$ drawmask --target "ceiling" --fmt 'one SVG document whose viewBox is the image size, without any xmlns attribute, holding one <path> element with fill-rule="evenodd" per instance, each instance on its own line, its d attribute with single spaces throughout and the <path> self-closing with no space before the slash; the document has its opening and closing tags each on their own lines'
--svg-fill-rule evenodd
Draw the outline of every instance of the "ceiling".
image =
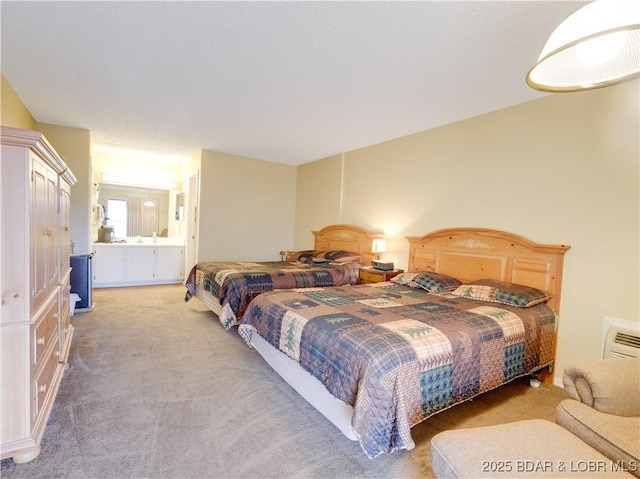
<svg viewBox="0 0 640 479">
<path fill-rule="evenodd" d="M 528 88 L 524 77 L 535 62 L 549 34 L 565 18 L 588 1 L 513 1 L 335 2 L 184 2 L 180 1 L 158 2 L 0 2 L 2 73 L 38 122 L 89 129 L 94 142 L 143 149 L 170 155 L 188 155 L 204 149 L 294 165 L 312 161 L 540 98 L 544 94 Z"/>
</svg>

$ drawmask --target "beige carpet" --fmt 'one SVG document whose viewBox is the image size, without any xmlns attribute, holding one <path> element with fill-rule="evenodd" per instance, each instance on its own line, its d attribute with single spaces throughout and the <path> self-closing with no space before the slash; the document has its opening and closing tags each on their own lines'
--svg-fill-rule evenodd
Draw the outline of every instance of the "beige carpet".
<svg viewBox="0 0 640 479">
<path fill-rule="evenodd" d="M 555 419 L 555 406 L 566 396 L 562 389 L 545 385 L 538 389 L 528 387 L 528 379 L 522 379 L 443 412 L 413 428 L 415 450 L 369 460 L 356 442 L 350 441 L 275 374 L 255 351 L 247 347 L 235 330 L 225 332 L 215 316 L 195 298 L 185 305 L 183 285 L 94 290 L 95 311 L 74 314 L 72 322 L 76 329 L 70 355 L 70 367 L 66 372 L 43 439 L 41 455 L 30 463 L 15 465 L 11 459 L 1 461 L 1 478 L 337 478 L 381 477 L 388 478 L 431 478 L 429 442 L 433 435 L 447 429 L 488 425 L 532 418 Z"/>
</svg>

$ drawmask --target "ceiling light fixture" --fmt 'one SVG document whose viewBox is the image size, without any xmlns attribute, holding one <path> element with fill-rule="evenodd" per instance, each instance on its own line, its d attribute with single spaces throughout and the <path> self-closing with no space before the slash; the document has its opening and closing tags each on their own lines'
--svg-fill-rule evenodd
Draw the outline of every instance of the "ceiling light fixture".
<svg viewBox="0 0 640 479">
<path fill-rule="evenodd" d="M 155 203 L 151 200 L 150 196 L 151 192 L 149 189 L 148 194 L 148 200 L 146 200 L 143 204 L 144 207 L 154 207 L 155 205 Z"/>
<path fill-rule="evenodd" d="M 146 177 L 142 176 L 142 173 L 134 172 L 132 171 L 127 175 L 115 173 L 102 173 L 101 179 L 102 183 L 140 187 L 149 187 L 157 189 L 177 189 L 177 182 L 167 177 L 152 177 L 148 172 Z"/>
<path fill-rule="evenodd" d="M 535 89 L 552 92 L 574 92 L 604 87 L 640 77 L 640 0 L 595 0 L 571 15 L 555 29 L 544 46 L 536 64 L 529 72 L 526 79 L 528 85 Z"/>
<path fill-rule="evenodd" d="M 130 148 L 111 146 L 104 144 L 95 144 L 93 147 L 93 151 L 110 155 L 121 156 L 128 158 L 145 159 L 157 161 L 163 161 L 175 163 L 184 163 L 188 159 L 183 156 L 158 154 L 150 151 L 138 150 Z"/>
</svg>

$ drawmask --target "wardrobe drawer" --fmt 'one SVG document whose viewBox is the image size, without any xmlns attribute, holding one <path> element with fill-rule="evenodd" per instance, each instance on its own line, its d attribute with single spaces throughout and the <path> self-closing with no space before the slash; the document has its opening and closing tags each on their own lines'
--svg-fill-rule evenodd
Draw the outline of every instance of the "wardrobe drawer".
<svg viewBox="0 0 640 479">
<path fill-rule="evenodd" d="M 51 341 L 59 339 L 58 334 L 58 319 L 59 315 L 58 308 L 58 302 L 56 298 L 48 307 L 43 317 L 32 326 L 33 357 L 32 360 L 34 366 L 38 366 L 41 356 L 47 348 Z"/>
<path fill-rule="evenodd" d="M 35 377 L 34 381 L 35 395 L 34 394 L 36 409 L 33 417 L 35 418 L 41 411 L 48 394 L 54 387 L 53 381 L 54 381 L 56 370 L 60 365 L 59 360 L 60 352 L 59 345 L 55 344 L 52 348 L 48 350 L 48 355 L 42 358 L 43 366 L 39 373 Z"/>
<path fill-rule="evenodd" d="M 62 294 L 62 305 L 60 315 L 61 313 L 61 319 L 60 323 L 63 330 L 65 336 L 67 335 L 70 324 L 70 286 L 67 286 Z"/>
</svg>

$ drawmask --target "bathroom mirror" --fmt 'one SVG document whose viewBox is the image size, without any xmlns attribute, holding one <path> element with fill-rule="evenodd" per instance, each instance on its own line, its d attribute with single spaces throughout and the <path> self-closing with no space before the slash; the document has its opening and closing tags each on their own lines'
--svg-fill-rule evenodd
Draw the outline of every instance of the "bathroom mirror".
<svg viewBox="0 0 640 479">
<path fill-rule="evenodd" d="M 176 203 L 175 201 L 176 206 L 175 219 L 179 221 L 185 220 L 184 219 L 185 196 L 185 194 L 183 193 L 179 193 L 177 194 L 176 195 Z"/>
<path fill-rule="evenodd" d="M 169 190 L 141 188 L 129 186 L 106 184 L 99 184 L 98 203 L 104 207 L 104 213 L 107 223 L 119 227 L 116 236 L 151 236 L 155 231 L 158 236 L 168 236 L 169 206 Z M 121 202 L 126 212 L 124 218 L 116 217 L 115 211 L 109 211 L 109 204 L 116 205 Z M 118 221 L 122 221 L 122 225 L 118 225 Z M 149 204 L 154 206 L 144 206 Z"/>
</svg>

